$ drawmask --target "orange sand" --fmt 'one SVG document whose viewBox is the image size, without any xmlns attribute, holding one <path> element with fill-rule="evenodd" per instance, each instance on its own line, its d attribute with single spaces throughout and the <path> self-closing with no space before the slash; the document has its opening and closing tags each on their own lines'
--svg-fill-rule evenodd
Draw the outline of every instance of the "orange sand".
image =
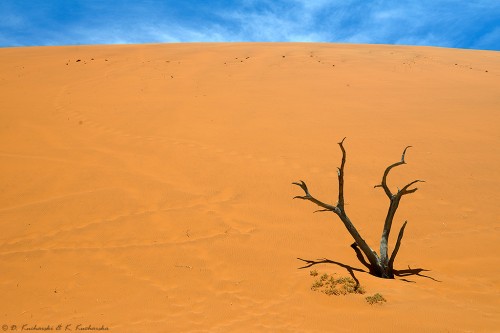
<svg viewBox="0 0 500 333">
<path fill-rule="evenodd" d="M 499 190 L 500 186 L 500 58 L 497 52 L 418 47 L 312 44 L 171 44 L 163 45 L 9 48 L 0 49 L 0 254 L 2 269 L 0 284 L 0 325 L 53 326 L 61 325 L 106 327 L 113 332 L 500 332 Z M 398 160 L 405 145 L 414 145 L 407 155 L 407 165 L 397 168 L 388 179 L 393 189 L 415 179 L 426 179 L 415 194 L 404 197 L 395 219 L 391 246 L 404 219 L 409 221 L 396 264 L 397 269 L 427 269 L 420 274 L 385 281 L 360 271 L 353 272 L 370 295 L 379 292 L 389 301 L 382 306 L 369 306 L 362 295 L 328 296 L 311 290 L 311 269 L 348 277 L 347 269 L 334 264 L 320 264 L 306 270 L 298 259 L 325 258 L 365 270 L 350 247 L 352 240 L 335 214 L 311 214 L 316 208 L 311 203 L 290 199 L 302 191 L 290 182 L 305 179 L 313 195 L 335 204 L 337 193 L 336 169 L 342 156 L 336 143 L 345 136 L 347 153 L 346 178 L 346 212 L 368 242 L 376 251 L 388 203 L 382 189 L 374 189 L 387 165 Z"/>
</svg>

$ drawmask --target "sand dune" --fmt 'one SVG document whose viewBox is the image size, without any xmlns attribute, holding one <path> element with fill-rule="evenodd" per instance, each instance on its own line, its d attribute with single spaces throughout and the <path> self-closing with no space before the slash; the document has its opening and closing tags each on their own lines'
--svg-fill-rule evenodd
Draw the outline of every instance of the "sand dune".
<svg viewBox="0 0 500 333">
<path fill-rule="evenodd" d="M 500 58 L 497 52 L 418 47 L 314 44 L 172 44 L 164 45 L 0 48 L 0 255 L 2 264 L 0 325 L 36 326 L 78 325 L 107 328 L 115 332 L 498 332 L 500 325 L 499 195 L 500 181 Z M 385 280 L 369 275 L 350 247 L 352 240 L 334 214 L 311 214 L 316 208 L 310 203 L 290 199 L 301 191 L 290 183 L 303 178 L 316 196 L 335 204 L 337 192 L 336 168 L 342 156 L 336 142 L 347 136 L 346 197 L 348 214 L 370 245 L 377 248 L 388 202 L 382 190 L 374 189 L 387 165 L 398 160 L 404 147 L 411 144 L 406 165 L 391 173 L 390 184 L 393 189 L 415 179 L 426 179 L 417 192 L 404 198 L 394 221 L 397 229 L 405 219 L 409 222 L 396 265 L 398 269 L 426 269 L 419 274 Z M 388 302 L 380 306 L 367 304 L 363 295 L 329 296 L 311 290 L 311 270 L 348 277 L 348 265 L 369 294 L 382 293 Z M 344 265 L 320 264 L 304 270 L 298 257 L 309 260 L 326 258 Z"/>
</svg>

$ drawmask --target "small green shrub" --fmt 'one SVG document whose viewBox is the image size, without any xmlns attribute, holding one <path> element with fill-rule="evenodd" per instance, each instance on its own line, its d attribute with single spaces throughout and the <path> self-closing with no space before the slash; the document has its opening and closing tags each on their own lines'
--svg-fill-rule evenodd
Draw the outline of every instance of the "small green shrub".
<svg viewBox="0 0 500 333">
<path fill-rule="evenodd" d="M 321 281 L 316 281 L 312 284 L 311 288 L 312 290 L 316 290 L 324 286 L 323 282 Z"/>
<path fill-rule="evenodd" d="M 313 276 L 317 276 L 318 274 L 317 270 L 312 270 L 314 271 L 310 271 L 310 275 Z"/>
<path fill-rule="evenodd" d="M 365 292 L 364 288 L 357 283 L 353 278 L 349 277 L 341 277 L 337 278 L 333 275 L 329 275 L 325 273 L 326 274 L 321 275 L 319 279 L 312 283 L 311 290 L 315 291 L 319 291 L 328 295 L 335 295 L 360 294 L 364 294 Z M 311 271 L 311 276 L 317 276 L 319 272 L 315 271 Z"/>
<path fill-rule="evenodd" d="M 372 296 L 368 296 L 365 298 L 367 302 L 371 305 L 376 304 L 382 304 L 383 302 L 387 302 L 385 298 L 379 293 L 377 293 Z"/>
</svg>

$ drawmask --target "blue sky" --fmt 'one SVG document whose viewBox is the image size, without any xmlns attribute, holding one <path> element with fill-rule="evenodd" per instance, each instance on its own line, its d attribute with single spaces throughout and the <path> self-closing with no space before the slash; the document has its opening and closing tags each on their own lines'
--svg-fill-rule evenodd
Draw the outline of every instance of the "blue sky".
<svg viewBox="0 0 500 333">
<path fill-rule="evenodd" d="M 0 47 L 17 46 L 144 43 L 181 42 L 322 42 L 422 45 L 461 48 L 500 50 L 500 0 L 373 0 L 369 1 L 355 0 L 243 0 L 239 1 L 219 0 L 141 0 L 0 0 Z"/>
</svg>

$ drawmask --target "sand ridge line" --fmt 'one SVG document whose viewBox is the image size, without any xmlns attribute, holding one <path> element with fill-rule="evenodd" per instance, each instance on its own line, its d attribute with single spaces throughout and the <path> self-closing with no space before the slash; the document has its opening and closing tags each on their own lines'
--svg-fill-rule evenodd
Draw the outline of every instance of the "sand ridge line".
<svg viewBox="0 0 500 333">
<path fill-rule="evenodd" d="M 129 250 L 152 248 L 162 248 L 175 247 L 181 245 L 192 245 L 226 238 L 230 236 L 233 237 L 238 236 L 247 237 L 249 233 L 230 233 L 220 232 L 212 235 L 180 241 L 172 242 L 161 242 L 155 241 L 151 243 L 143 243 L 108 246 L 104 246 L 100 245 L 96 246 L 62 247 L 44 248 L 35 248 L 24 250 L 0 252 L 0 256 L 14 256 L 26 254 L 41 253 L 49 253 L 89 251 L 106 251 Z"/>
<path fill-rule="evenodd" d="M 141 216 L 154 215 L 159 213 L 186 210 L 184 209 L 192 210 L 196 208 L 205 213 L 209 212 L 213 214 L 226 224 L 226 230 L 220 235 L 229 233 L 233 235 L 239 234 L 244 235 L 252 232 L 253 228 L 248 231 L 239 230 L 235 224 L 227 220 L 226 216 L 219 214 L 213 210 L 214 206 L 233 201 L 235 199 L 231 195 L 230 198 L 220 197 L 214 201 L 203 197 L 192 199 L 190 204 L 184 204 L 166 207 L 130 212 L 127 214 L 123 214 L 106 219 L 102 219 L 67 228 L 63 228 L 49 233 L 39 234 L 29 237 L 18 239 L 14 239 L 8 242 L 4 242 L 0 248 L 7 246 L 14 246 L 36 240 L 41 241 L 60 238 L 65 234 L 72 234 L 80 232 L 86 229 L 92 228 L 98 225 L 104 225 L 109 226 L 109 223 L 118 223 L 123 220 Z M 196 238 L 195 237 L 185 242 L 190 242 L 207 239 L 207 237 Z M 72 194 L 74 195 L 94 193 L 96 191 L 84 191 L 86 192 Z M 69 196 L 62 196 L 59 198 L 55 198 L 52 200 L 61 199 Z M 46 203 L 41 201 L 41 204 Z"/>
<path fill-rule="evenodd" d="M 4 153 L 0 152 L 0 156 L 27 159 L 35 159 L 51 161 L 55 162 L 72 163 L 80 163 L 67 159 L 57 158 L 49 156 L 39 155 L 22 154 Z"/>
<path fill-rule="evenodd" d="M 158 136 L 152 136 L 134 135 L 123 131 L 94 121 L 85 116 L 80 112 L 63 105 L 61 101 L 65 92 L 80 85 L 98 81 L 105 77 L 118 70 L 123 71 L 127 71 L 122 68 L 110 68 L 98 77 L 92 77 L 67 84 L 61 88 L 54 102 L 56 109 L 60 111 L 62 118 L 65 118 L 64 113 L 71 115 L 81 123 L 101 131 L 104 133 L 119 137 L 130 139 L 144 143 L 150 142 L 155 145 L 158 143 L 172 144 L 176 146 L 181 146 L 211 152 L 214 156 L 219 157 L 225 154 L 229 154 L 232 158 L 227 158 L 223 161 L 235 163 L 232 159 L 235 158 L 251 160 L 265 164 L 269 163 L 286 165 L 282 158 L 274 155 L 266 156 L 257 156 L 241 151 L 233 151 L 228 152 L 224 149 L 218 146 L 208 145 L 203 142 L 184 139 L 178 137 Z M 291 167 L 295 169 L 303 168 L 300 164 L 294 163 Z M 138 67 L 132 63 L 127 68 L 134 68 Z M 312 172 L 317 173 L 318 168 L 313 168 Z M 305 59 L 309 58 L 305 55 L 301 55 Z M 278 62 L 284 59 L 277 59 Z M 138 144 L 138 142 L 133 142 L 133 144 Z"/>
<path fill-rule="evenodd" d="M 163 136 L 147 136 L 135 135 L 127 133 L 118 129 L 103 125 L 87 119 L 78 112 L 74 111 L 68 111 L 74 114 L 75 117 L 81 120 L 86 124 L 105 133 L 142 142 L 141 144 L 148 143 L 155 145 L 158 143 L 164 143 L 195 149 L 197 150 L 210 152 L 214 157 L 222 158 L 224 162 L 229 162 L 236 165 L 238 161 L 234 161 L 235 158 L 242 160 L 251 160 L 265 164 L 270 163 L 280 165 L 286 165 L 285 161 L 289 157 L 276 156 L 274 155 L 268 156 L 251 154 L 234 150 L 228 151 L 217 146 L 208 145 L 199 141 Z M 301 169 L 304 167 L 299 163 L 294 162 L 290 167 L 294 169 Z M 313 173 L 317 173 L 321 172 L 321 168 L 313 167 L 311 171 Z M 64 105 L 59 107 L 64 110 Z M 138 142 L 134 142 L 134 144 L 139 144 Z"/>
<path fill-rule="evenodd" d="M 8 207 L 0 208 L 0 212 L 7 212 L 12 210 L 16 210 L 24 208 L 35 205 L 40 205 L 52 202 L 53 201 L 59 201 L 68 198 L 89 194 L 116 189 L 115 187 L 105 187 L 103 188 L 99 188 L 86 191 L 75 192 L 42 200 L 35 201 L 19 205 Z"/>
</svg>

